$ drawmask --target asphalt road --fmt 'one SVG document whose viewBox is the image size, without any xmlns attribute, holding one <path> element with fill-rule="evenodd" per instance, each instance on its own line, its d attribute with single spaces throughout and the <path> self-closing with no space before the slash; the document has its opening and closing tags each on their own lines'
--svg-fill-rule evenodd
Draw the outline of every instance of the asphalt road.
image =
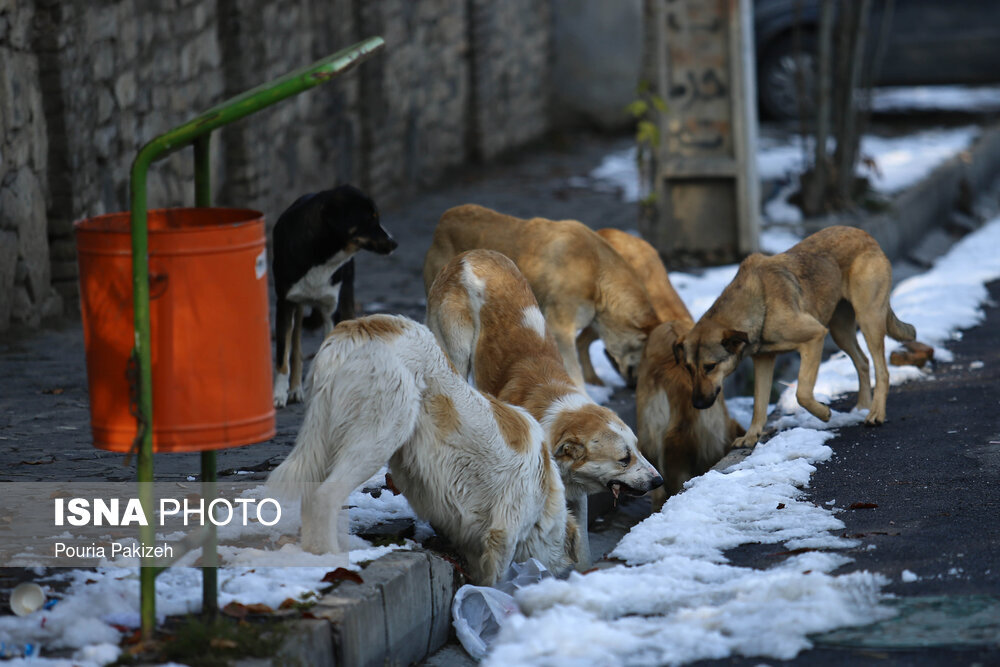
<svg viewBox="0 0 1000 667">
<path fill-rule="evenodd" d="M 828 444 L 835 452 L 831 460 L 818 466 L 807 491 L 818 505 L 834 499 L 846 536 L 860 539 L 859 547 L 842 552 L 854 559 L 836 573 L 863 570 L 881 573 L 891 581 L 883 590 L 897 597 L 901 612 L 900 621 L 821 638 L 817 647 L 789 661 L 738 658 L 695 663 L 699 665 L 869 665 L 1000 665 L 1000 345 L 1000 309 L 993 305 L 982 325 L 964 332 L 961 340 L 950 345 L 955 360 L 936 364 L 932 378 L 891 388 L 887 422 L 880 428 L 844 427 Z M 734 564 L 766 569 L 780 558 L 774 545 L 745 545 L 726 554 Z M 833 404 L 837 410 L 849 410 L 856 398 L 848 395 Z M 1000 304 L 1000 280 L 989 285 L 992 302 Z M 877 506 L 863 509 L 846 509 L 857 502 Z M 918 577 L 912 581 L 903 580 L 904 569 Z M 923 616 L 906 616 L 920 605 Z M 979 641 L 993 646 L 974 646 Z"/>
</svg>

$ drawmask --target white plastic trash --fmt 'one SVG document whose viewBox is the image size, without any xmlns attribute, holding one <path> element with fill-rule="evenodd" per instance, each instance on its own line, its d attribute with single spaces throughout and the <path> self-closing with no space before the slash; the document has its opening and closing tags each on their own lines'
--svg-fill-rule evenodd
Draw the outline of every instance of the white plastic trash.
<svg viewBox="0 0 1000 667">
<path fill-rule="evenodd" d="M 25 616 L 39 609 L 45 604 L 46 596 L 44 591 L 38 584 L 27 582 L 18 585 L 11 593 L 10 598 L 10 606 L 13 612 L 18 616 Z"/>
<path fill-rule="evenodd" d="M 490 645 L 510 616 L 519 613 L 519 608 L 512 595 L 516 591 L 553 575 L 537 560 L 532 558 L 524 563 L 512 563 L 496 588 L 482 586 L 464 585 L 456 592 L 452 607 L 453 623 L 460 642 L 468 653 L 477 660 L 482 660 L 488 652 Z"/>
<path fill-rule="evenodd" d="M 453 623 L 460 642 L 468 653 L 477 660 L 482 660 L 486 655 L 492 642 L 499 632 L 502 624 L 512 615 L 519 612 L 518 606 L 511 595 L 490 587 L 467 585 L 462 586 L 456 593 L 452 607 Z"/>
</svg>

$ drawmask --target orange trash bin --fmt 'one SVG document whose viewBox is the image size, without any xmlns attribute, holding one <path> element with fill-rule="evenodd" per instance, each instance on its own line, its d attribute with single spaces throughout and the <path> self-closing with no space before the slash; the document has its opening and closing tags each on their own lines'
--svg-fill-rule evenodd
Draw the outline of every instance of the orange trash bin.
<svg viewBox="0 0 1000 667">
<path fill-rule="evenodd" d="M 204 451 L 261 442 L 275 435 L 275 412 L 273 406 L 265 226 L 262 213 L 253 210 L 220 208 L 174 208 L 148 211 L 152 380 L 153 384 L 153 447 L 156 452 Z M 138 395 L 129 361 L 134 345 L 130 212 L 119 212 L 81 220 L 75 226 L 92 429 L 95 447 L 120 452 L 130 451 L 137 432 L 133 403 Z"/>
</svg>

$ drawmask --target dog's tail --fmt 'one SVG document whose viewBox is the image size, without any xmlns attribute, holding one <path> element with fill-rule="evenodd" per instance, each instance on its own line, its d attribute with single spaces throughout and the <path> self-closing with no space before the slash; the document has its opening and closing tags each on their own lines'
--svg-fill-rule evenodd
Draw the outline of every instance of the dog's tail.
<svg viewBox="0 0 1000 667">
<path fill-rule="evenodd" d="M 887 312 L 886 319 L 886 330 L 888 335 L 894 339 L 902 342 L 915 340 L 916 336 L 915 328 L 910 324 L 900 321 L 890 306 Z"/>
</svg>

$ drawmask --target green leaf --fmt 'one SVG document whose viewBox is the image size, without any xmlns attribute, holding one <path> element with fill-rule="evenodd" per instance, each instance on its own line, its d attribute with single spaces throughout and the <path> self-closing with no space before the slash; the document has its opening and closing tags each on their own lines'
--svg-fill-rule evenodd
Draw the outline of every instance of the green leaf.
<svg viewBox="0 0 1000 667">
<path fill-rule="evenodd" d="M 635 118 L 640 118 L 648 112 L 649 106 L 645 100 L 641 99 L 637 99 L 626 106 L 625 110 Z"/>
</svg>

